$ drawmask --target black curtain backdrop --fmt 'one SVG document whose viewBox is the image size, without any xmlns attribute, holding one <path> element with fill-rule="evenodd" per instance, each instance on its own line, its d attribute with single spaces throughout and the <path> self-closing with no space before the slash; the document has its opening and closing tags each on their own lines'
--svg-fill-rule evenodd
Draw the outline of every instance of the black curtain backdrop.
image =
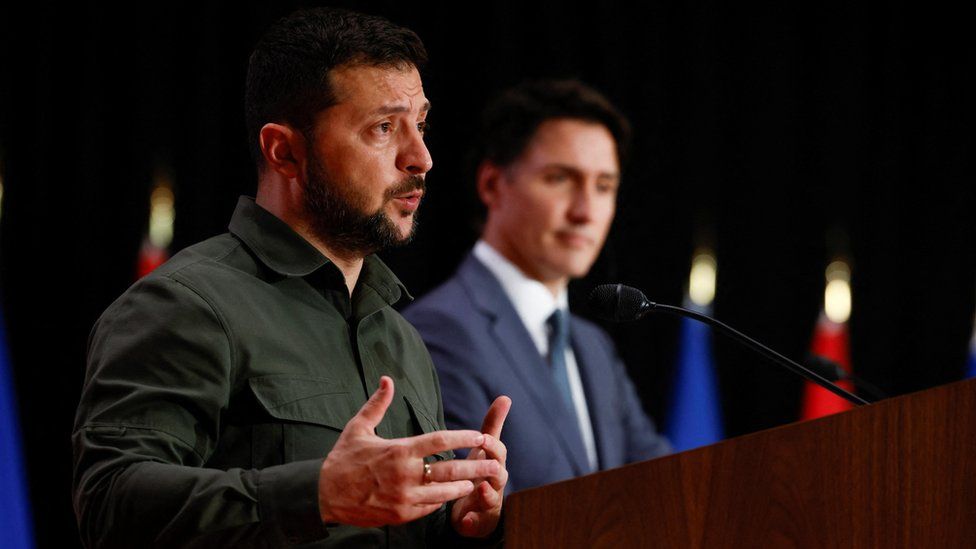
<svg viewBox="0 0 976 549">
<path fill-rule="evenodd" d="M 386 16 L 419 32 L 432 57 L 423 79 L 433 106 L 429 144 L 434 160 L 417 240 L 407 248 L 383 254 L 416 296 L 445 280 L 476 238 L 480 213 L 463 157 L 486 99 L 501 88 L 530 77 L 578 77 L 601 89 L 631 117 L 637 132 L 634 153 L 625 175 L 617 218 L 607 247 L 588 277 L 573 284 L 571 297 L 577 305 L 594 284 L 618 280 L 640 287 L 657 302 L 680 303 L 695 242 L 709 237 L 717 248 L 719 273 L 715 315 L 792 357 L 804 355 L 822 302 L 824 268 L 836 251 L 848 251 L 853 259 L 852 357 L 856 371 L 894 396 L 961 378 L 976 301 L 976 250 L 972 123 L 974 48 L 966 17 L 932 6 L 770 2 L 751 6 L 720 2 L 571 7 L 561 2 L 485 2 L 466 16 L 458 3 L 421 4 L 387 1 L 345 5 Z M 70 501 L 70 431 L 84 373 L 86 338 L 98 314 L 133 281 L 136 254 L 147 223 L 149 190 L 156 170 L 168 170 L 176 186 L 175 250 L 224 231 L 238 195 L 254 193 L 255 177 L 244 140 L 242 98 L 248 51 L 265 27 L 300 3 L 252 2 L 228 5 L 206 2 L 183 6 L 155 3 L 119 7 L 0 7 L 0 166 L 4 188 L 0 234 L 0 288 L 21 411 L 38 546 L 67 548 L 78 543 Z M 801 382 L 719 338 L 716 347 L 727 433 L 738 435 L 796 420 Z M 610 327 L 650 413 L 663 419 L 675 350 L 677 320 L 657 316 L 638 324 Z"/>
</svg>

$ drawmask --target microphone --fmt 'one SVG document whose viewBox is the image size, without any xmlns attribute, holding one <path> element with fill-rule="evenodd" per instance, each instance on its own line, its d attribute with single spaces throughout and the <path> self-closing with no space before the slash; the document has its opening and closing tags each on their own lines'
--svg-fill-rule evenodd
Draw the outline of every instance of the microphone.
<svg viewBox="0 0 976 549">
<path fill-rule="evenodd" d="M 869 404 L 866 400 L 845 390 L 831 382 L 823 376 L 803 366 L 727 325 L 718 320 L 689 309 L 652 302 L 638 289 L 620 284 L 607 284 L 598 286 L 591 292 L 588 303 L 593 313 L 606 320 L 617 322 L 638 320 L 653 311 L 660 311 L 680 316 L 689 317 L 714 327 L 724 334 L 757 352 L 769 360 L 857 405 Z"/>
</svg>

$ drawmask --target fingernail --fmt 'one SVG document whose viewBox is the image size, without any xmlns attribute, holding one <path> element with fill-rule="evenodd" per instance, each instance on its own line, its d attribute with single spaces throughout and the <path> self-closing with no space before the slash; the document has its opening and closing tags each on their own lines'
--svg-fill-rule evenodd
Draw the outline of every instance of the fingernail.
<svg viewBox="0 0 976 549">
<path fill-rule="evenodd" d="M 480 435 L 476 437 L 475 442 L 475 446 L 479 446 L 483 444 L 485 440 L 485 435 Z"/>
</svg>

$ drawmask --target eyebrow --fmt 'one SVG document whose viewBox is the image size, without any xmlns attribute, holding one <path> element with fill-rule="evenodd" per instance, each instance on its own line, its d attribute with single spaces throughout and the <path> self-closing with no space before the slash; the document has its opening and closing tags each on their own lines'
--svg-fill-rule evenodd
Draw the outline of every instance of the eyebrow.
<svg viewBox="0 0 976 549">
<path fill-rule="evenodd" d="M 375 113 L 383 115 L 403 113 L 410 112 L 410 108 L 406 105 L 402 104 L 396 104 L 394 105 L 389 105 L 383 106 L 376 110 Z M 419 112 L 423 113 L 429 111 L 431 107 L 431 103 L 429 101 L 425 101 L 421 107 Z"/>
<path fill-rule="evenodd" d="M 551 163 L 544 166 L 544 169 L 557 169 L 563 171 L 571 172 L 575 174 L 579 174 L 583 171 L 574 166 L 560 163 Z M 620 179 L 620 172 L 600 172 L 597 177 L 600 178 L 605 178 Z"/>
</svg>

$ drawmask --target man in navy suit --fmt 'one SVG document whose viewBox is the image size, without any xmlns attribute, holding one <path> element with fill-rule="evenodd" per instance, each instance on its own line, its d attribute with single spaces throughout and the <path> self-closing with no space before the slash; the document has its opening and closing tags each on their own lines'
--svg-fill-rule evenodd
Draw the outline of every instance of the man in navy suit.
<svg viewBox="0 0 976 549">
<path fill-rule="evenodd" d="M 513 404 L 502 438 L 508 450 L 509 492 L 541 485 L 666 454 L 671 448 L 648 418 L 609 337 L 595 325 L 567 311 L 568 280 L 586 275 L 603 245 L 614 216 L 622 155 L 630 138 L 627 120 L 598 92 L 576 81 L 542 81 L 524 84 L 503 92 L 485 111 L 476 180 L 479 195 L 488 212 L 482 236 L 453 277 L 405 311 L 405 317 L 417 327 L 430 352 L 440 377 L 446 420 L 449 428 L 479 428 L 483 412 L 498 394 L 511 396 Z"/>
</svg>

